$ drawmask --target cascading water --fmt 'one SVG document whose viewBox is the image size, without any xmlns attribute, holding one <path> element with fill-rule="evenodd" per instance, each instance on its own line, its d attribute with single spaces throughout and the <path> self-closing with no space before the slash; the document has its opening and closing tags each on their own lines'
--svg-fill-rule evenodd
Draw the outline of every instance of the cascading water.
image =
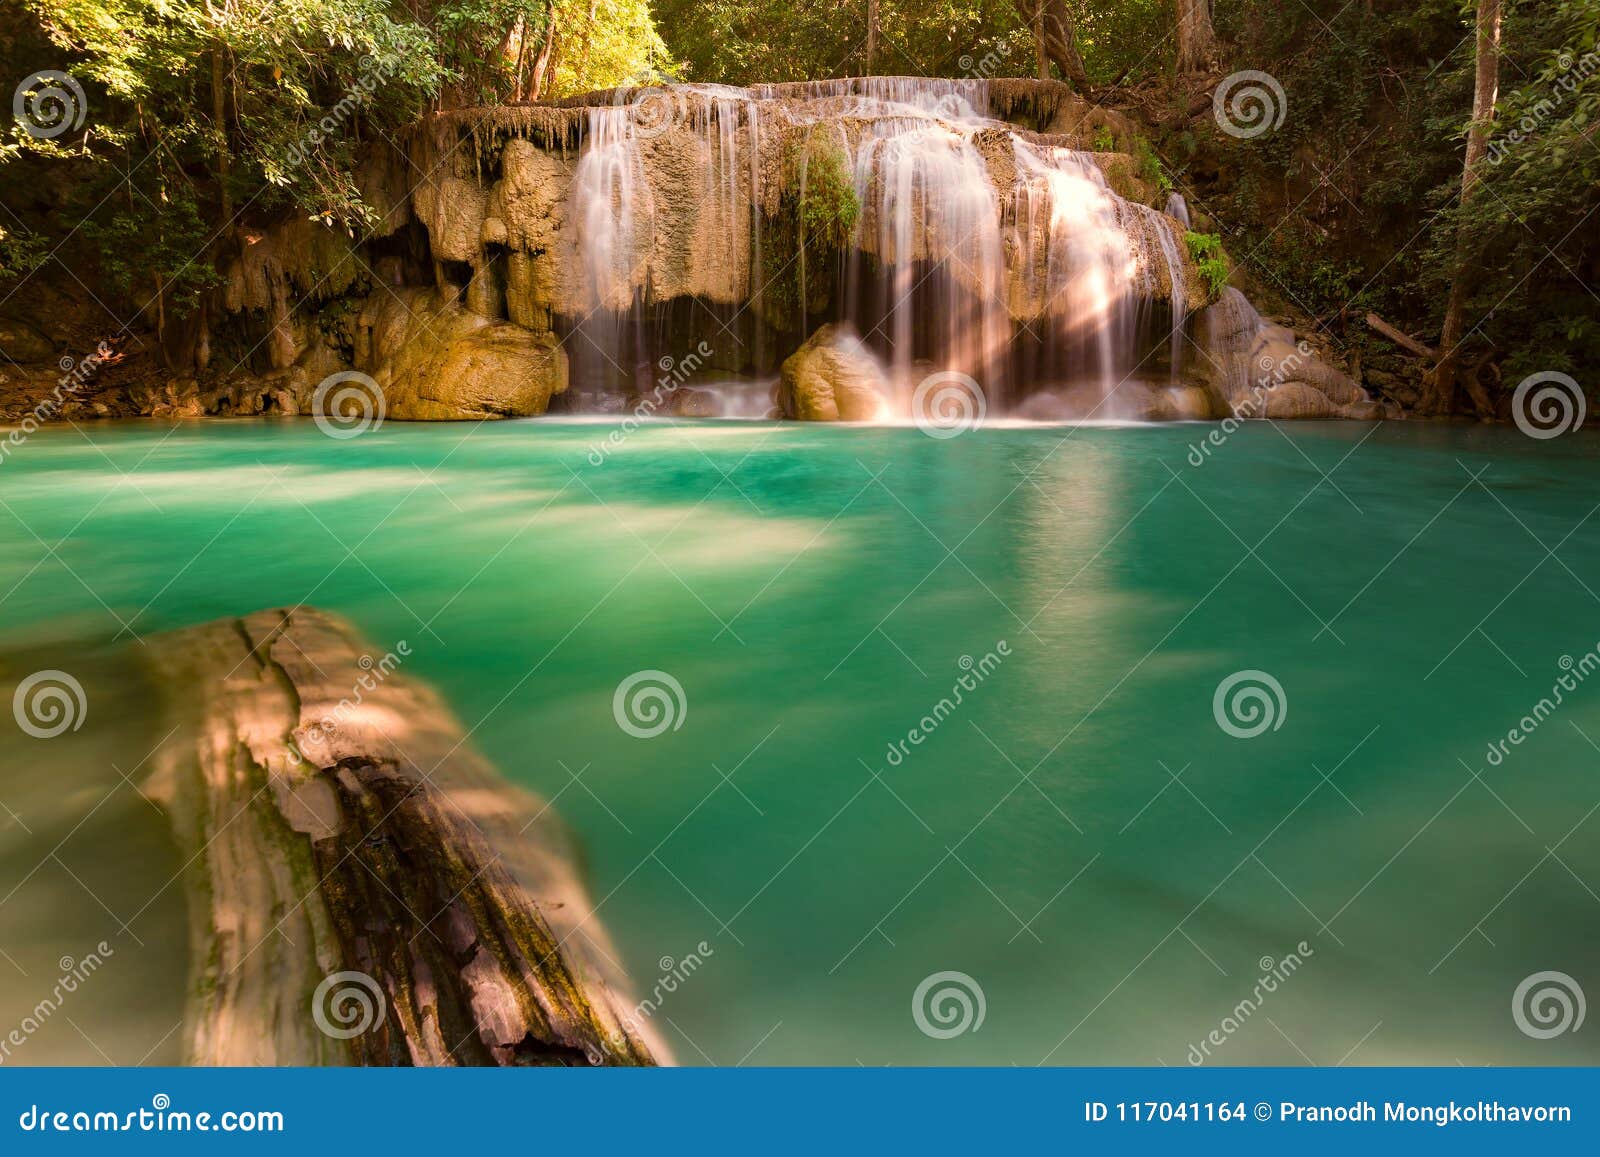
<svg viewBox="0 0 1600 1157">
<path fill-rule="evenodd" d="M 857 248 L 848 267 L 844 312 L 875 346 L 885 345 L 895 387 L 906 396 L 914 382 L 914 363 L 921 359 L 932 369 L 967 374 L 993 389 L 1003 385 L 1002 356 L 1010 340 L 1010 323 L 1005 300 L 1005 270 L 998 199 L 983 159 L 969 139 L 980 119 L 965 100 L 952 93 L 928 93 L 922 103 L 897 102 L 870 125 L 855 149 L 853 172 L 856 195 L 863 208 L 861 228 L 875 232 L 871 262 Z"/>
<path fill-rule="evenodd" d="M 1169 196 L 1165 209 L 1165 212 L 1179 222 L 1187 231 L 1192 225 L 1190 213 L 1186 199 L 1181 193 L 1173 192 Z"/>
<path fill-rule="evenodd" d="M 578 220 L 578 283 L 584 287 L 583 313 L 571 321 L 576 340 L 569 343 L 575 379 L 585 384 L 625 382 L 630 386 L 638 385 L 638 372 L 627 364 L 632 359 L 642 295 L 638 277 L 648 265 L 648 236 L 640 233 L 652 215 L 652 195 L 637 144 L 634 121 L 626 108 L 597 108 L 589 111 L 585 145 L 574 173 L 570 199 Z"/>
<path fill-rule="evenodd" d="M 1173 218 L 1118 196 L 1093 156 L 990 118 L 987 82 L 872 78 L 744 89 L 694 85 L 659 89 L 648 118 L 634 99 L 590 110 L 569 193 L 570 263 L 583 311 L 559 323 L 572 334 L 574 393 L 600 386 L 641 394 L 690 338 L 709 338 L 719 369 L 766 375 L 816 327 L 827 321 L 848 321 L 885 365 L 901 412 L 918 381 L 936 370 L 972 376 L 996 406 L 1014 403 L 1041 389 L 1085 389 L 1096 402 L 1132 375 L 1146 382 L 1176 379 L 1188 306 L 1186 268 Z M 806 204 L 809 157 L 816 143 L 842 156 L 859 212 L 843 257 L 824 270 L 803 240 L 794 254 L 762 250 L 782 240 L 782 224 L 772 215 Z M 773 288 L 791 269 L 800 289 L 786 298 Z M 692 191 L 690 207 L 676 206 L 684 181 Z"/>
</svg>

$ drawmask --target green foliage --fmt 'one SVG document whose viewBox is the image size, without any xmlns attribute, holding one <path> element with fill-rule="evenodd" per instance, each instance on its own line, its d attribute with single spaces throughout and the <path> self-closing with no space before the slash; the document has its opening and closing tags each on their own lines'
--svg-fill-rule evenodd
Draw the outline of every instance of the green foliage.
<svg viewBox="0 0 1600 1157">
<path fill-rule="evenodd" d="M 1135 157 L 1138 164 L 1140 179 L 1158 188 L 1163 197 L 1174 190 L 1174 184 L 1152 143 L 1146 137 L 1140 136 L 1134 141 Z"/>
<path fill-rule="evenodd" d="M 831 249 L 843 249 L 850 243 L 861 209 L 846 155 L 841 147 L 829 137 L 818 136 L 809 143 L 800 162 L 798 216 L 804 243 Z"/>
<path fill-rule="evenodd" d="M 68 189 L 47 211 L 42 196 L 0 231 L 0 279 L 23 275 L 61 244 L 60 259 L 96 271 L 140 306 L 156 286 L 179 312 L 210 283 L 232 227 L 300 214 L 359 234 L 374 218 L 354 176 L 367 149 L 433 109 L 526 97 L 541 50 L 550 47 L 542 96 L 561 96 L 666 74 L 693 81 L 739 83 L 819 78 L 864 72 L 865 0 L 834 4 L 769 0 L 386 0 L 18 0 L 0 23 L 16 76 L 44 67 L 69 70 L 87 92 L 88 124 L 54 139 L 31 138 L 13 123 L 0 130 L 0 180 L 9 190 Z M 1150 113 L 1160 138 L 1131 143 L 1138 178 L 1164 195 L 1179 184 L 1229 238 L 1194 258 L 1215 293 L 1229 274 L 1229 255 L 1302 308 L 1323 317 L 1373 307 L 1417 334 L 1434 333 L 1462 256 L 1474 271 L 1469 355 L 1492 352 L 1507 374 L 1524 365 L 1591 366 L 1600 362 L 1595 284 L 1600 278 L 1600 135 L 1600 0 L 1505 0 L 1501 94 L 1483 180 L 1465 206 L 1459 202 L 1462 153 L 1472 103 L 1473 5 L 1462 0 L 1238 0 L 1213 6 L 1225 70 L 1256 69 L 1273 75 L 1288 99 L 1282 126 L 1245 141 L 1218 132 L 1196 86 L 1173 84 L 1172 0 L 1066 0 L 1088 70 L 1107 105 Z M 881 0 L 878 73 L 939 76 L 1033 76 L 1033 34 L 1016 0 Z M 805 185 L 791 181 L 768 248 L 790 318 L 818 293 L 861 213 L 843 154 L 820 140 L 804 150 Z M 1099 131 L 1093 147 L 1114 152 L 1113 133 Z M 57 222 L 87 223 L 63 242 Z"/>
<path fill-rule="evenodd" d="M 195 199 L 187 188 L 155 190 L 157 200 L 141 194 L 132 207 L 121 209 L 86 220 L 81 227 L 85 239 L 100 252 L 100 270 L 111 286 L 129 298 L 162 290 L 168 307 L 180 316 L 188 313 L 198 304 L 200 293 L 219 281 L 212 263 L 197 258 L 205 252 L 208 230 Z"/>
<path fill-rule="evenodd" d="M 1600 57 L 1596 53 L 1600 0 L 1505 0 L 1498 103 L 1484 176 L 1464 209 L 1460 204 L 1463 151 L 1473 103 L 1474 5 L 1453 0 L 1345 6 L 1333 0 L 1284 5 L 1274 0 L 1241 0 L 1215 8 L 1218 33 L 1231 48 L 1229 67 L 1265 70 L 1283 86 L 1289 107 L 1280 129 L 1245 141 L 1203 131 L 1192 148 L 1171 137 L 1160 142 L 1165 156 L 1182 156 L 1206 175 L 1202 201 L 1228 226 L 1231 251 L 1267 285 L 1306 311 L 1325 317 L 1373 309 L 1418 335 L 1435 338 L 1462 257 L 1470 272 L 1467 361 L 1489 352 L 1509 386 L 1522 366 L 1594 365 L 1600 358 L 1594 289 L 1600 264 L 1600 232 L 1583 224 L 1600 205 Z"/>
<path fill-rule="evenodd" d="M 1231 266 L 1224 251 L 1221 237 L 1215 234 L 1191 232 L 1184 234 L 1188 251 L 1208 289 L 1211 300 L 1216 300 L 1226 286 L 1231 270 Z"/>
<path fill-rule="evenodd" d="M 844 149 L 827 132 L 814 132 L 784 159 L 785 185 L 776 217 L 768 219 L 762 252 L 763 266 L 760 306 L 765 319 L 780 331 L 789 332 L 801 325 L 805 314 L 823 310 L 842 253 L 850 246 L 862 210 Z"/>
<path fill-rule="evenodd" d="M 1115 152 L 1116 144 L 1114 135 L 1108 126 L 1102 125 L 1096 129 L 1094 141 L 1094 152 Z"/>
<path fill-rule="evenodd" d="M 793 0 L 654 0 L 658 23 L 672 55 L 684 64 L 688 80 L 742 84 L 860 75 L 868 71 L 865 56 L 866 2 L 798 3 Z M 880 47 L 871 71 L 878 75 L 1002 77 L 1036 76 L 1035 44 L 1030 26 L 1019 14 L 1016 0 L 879 0 Z M 1076 24 L 1078 45 L 1092 80 L 1106 85 L 1126 74 L 1164 70 L 1173 60 L 1171 0 L 1066 0 Z"/>
<path fill-rule="evenodd" d="M 24 276 L 36 269 L 47 259 L 50 248 L 49 240 L 38 233 L 21 227 L 0 228 L 0 280 Z"/>
<path fill-rule="evenodd" d="M 535 61 L 555 28 L 544 95 L 625 83 L 669 62 L 645 0 L 446 0 L 409 7 L 386 0 L 21 0 L 22 12 L 0 31 L 18 57 L 67 71 L 84 90 L 85 125 L 54 138 L 30 136 L 19 122 L 8 125 L 0 139 L 0 181 L 31 188 L 51 166 L 75 165 L 62 215 L 83 221 L 62 259 L 98 268 L 108 284 L 142 307 L 160 293 L 167 310 L 181 316 L 216 279 L 216 267 L 235 229 L 297 213 L 357 235 L 377 221 L 356 180 L 359 164 L 372 142 L 391 140 L 433 107 L 513 99 L 530 84 Z M 16 228 L 0 239 L 0 278 L 23 274 L 46 253 Z"/>
<path fill-rule="evenodd" d="M 687 80 L 739 84 L 816 79 L 865 73 L 866 0 L 849 0 L 845 3 L 796 3 L 792 0 L 654 0 L 657 20 L 672 56 L 683 63 Z M 880 46 L 872 71 L 877 74 L 943 76 L 1002 76 L 1033 75 L 1033 41 L 1011 0 L 879 0 Z"/>
</svg>

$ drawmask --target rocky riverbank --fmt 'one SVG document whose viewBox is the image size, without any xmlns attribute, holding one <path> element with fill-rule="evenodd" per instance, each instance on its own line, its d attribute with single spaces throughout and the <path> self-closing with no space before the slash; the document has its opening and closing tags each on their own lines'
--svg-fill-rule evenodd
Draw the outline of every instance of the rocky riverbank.
<svg viewBox="0 0 1600 1157">
<path fill-rule="evenodd" d="M 62 292 L 12 300 L 0 345 L 10 364 L 0 385 L 0 420 L 27 425 L 57 419 L 378 413 L 395 420 L 473 420 L 542 414 L 552 407 L 618 411 L 698 374 L 785 378 L 772 397 L 774 415 L 814 420 L 907 410 L 930 374 L 958 375 L 993 411 L 1038 417 L 1371 419 L 1388 413 L 1326 355 L 1260 315 L 1195 259 L 1186 211 L 1175 217 L 1130 121 L 1047 81 L 938 81 L 874 78 L 749 88 L 679 86 L 602 92 L 555 104 L 501 106 L 436 115 L 401 141 L 368 145 L 359 177 L 375 223 L 360 238 L 303 218 L 238 228 L 222 252 L 220 286 L 189 319 L 169 321 L 160 334 L 115 333 L 116 354 L 99 357 L 109 333 L 61 306 Z M 841 323 L 858 334 L 860 357 L 811 356 L 834 345 Z M 851 404 L 863 357 L 875 361 L 874 403 Z"/>
</svg>

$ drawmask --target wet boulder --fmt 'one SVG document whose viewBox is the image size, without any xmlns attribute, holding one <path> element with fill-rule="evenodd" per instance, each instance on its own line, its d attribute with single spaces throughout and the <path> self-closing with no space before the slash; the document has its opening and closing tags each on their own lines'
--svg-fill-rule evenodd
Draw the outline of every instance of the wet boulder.
<svg viewBox="0 0 1600 1157">
<path fill-rule="evenodd" d="M 785 418 L 812 421 L 868 421 L 885 415 L 890 384 L 880 363 L 849 324 L 835 323 L 821 327 L 782 364 L 778 403 Z"/>
</svg>

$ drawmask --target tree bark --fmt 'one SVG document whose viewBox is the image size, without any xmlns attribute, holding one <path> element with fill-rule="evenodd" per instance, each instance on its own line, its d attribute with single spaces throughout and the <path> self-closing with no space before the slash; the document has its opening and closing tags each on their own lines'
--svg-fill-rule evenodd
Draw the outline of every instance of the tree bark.
<svg viewBox="0 0 1600 1157">
<path fill-rule="evenodd" d="M 393 651 L 374 665 L 374 651 L 347 622 L 298 606 L 151 637 L 147 656 L 171 731 L 151 758 L 155 769 L 143 789 L 169 813 L 184 861 L 193 966 L 183 1035 L 187 1062 L 205 1065 L 640 1065 L 666 1058 L 653 1027 L 627 996 L 626 982 L 578 873 L 571 847 L 548 804 L 511 786 L 469 747 L 459 724 L 432 690 L 402 671 Z"/>
<path fill-rule="evenodd" d="M 1481 177 L 1497 97 L 1503 0 L 1478 0 L 1476 19 L 1477 40 L 1473 117 L 1467 140 L 1460 199 L 1462 210 L 1469 204 Z M 1458 225 L 1455 276 L 1446 308 L 1439 345 L 1440 359 L 1424 383 L 1427 387 L 1421 408 L 1438 414 L 1452 409 L 1459 372 L 1459 347 L 1464 337 L 1466 304 L 1475 280 L 1472 241 L 1463 222 Z M 1475 396 L 1474 401 L 1482 411 L 1488 399 Z"/>
<path fill-rule="evenodd" d="M 1045 42 L 1044 27 L 1044 0 L 1037 0 L 1033 19 L 1031 24 L 1036 46 L 1037 75 L 1040 80 L 1051 80 L 1050 62 Z"/>
<path fill-rule="evenodd" d="M 226 125 L 226 98 L 223 49 L 219 43 L 210 50 L 213 128 L 216 153 L 215 170 L 219 188 L 220 222 L 219 236 L 230 228 L 233 213 L 230 185 L 230 159 Z"/>
<path fill-rule="evenodd" d="M 546 0 L 545 13 L 544 39 L 533 67 L 526 99 L 536 101 L 540 99 L 545 84 L 557 33 L 555 26 L 554 0 Z"/>
<path fill-rule="evenodd" d="M 1087 95 L 1092 87 L 1076 42 L 1075 25 L 1065 0 L 1013 0 L 1019 16 L 1036 30 L 1036 40 L 1042 47 L 1044 53 L 1077 92 Z"/>
<path fill-rule="evenodd" d="M 1429 347 L 1385 321 L 1374 312 L 1368 312 L 1364 318 L 1368 326 L 1400 347 L 1418 356 L 1433 360 L 1438 357 L 1437 351 Z"/>
<path fill-rule="evenodd" d="M 865 74 L 870 76 L 874 74 L 879 35 L 879 0 L 868 0 L 866 56 Z"/>
<path fill-rule="evenodd" d="M 1210 8 L 1210 0 L 1176 0 L 1176 30 L 1178 45 L 1178 68 L 1180 72 L 1201 72 L 1210 66 L 1215 50 L 1215 37 Z"/>
</svg>

